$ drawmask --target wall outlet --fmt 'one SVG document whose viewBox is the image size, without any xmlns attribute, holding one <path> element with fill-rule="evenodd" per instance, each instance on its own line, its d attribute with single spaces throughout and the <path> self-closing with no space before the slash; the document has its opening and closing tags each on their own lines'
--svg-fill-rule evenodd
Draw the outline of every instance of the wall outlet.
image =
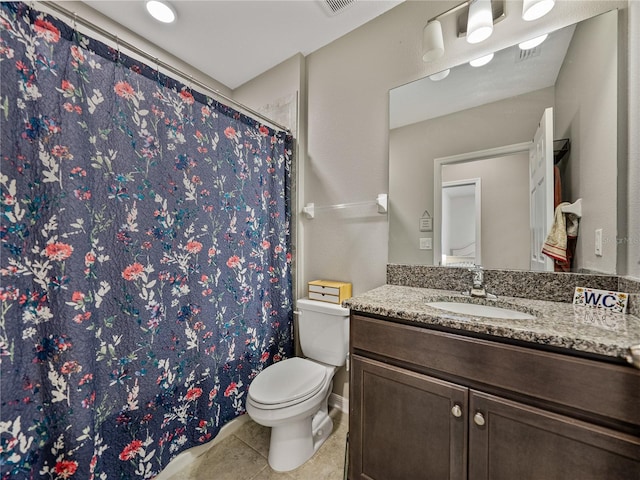
<svg viewBox="0 0 640 480">
<path fill-rule="evenodd" d="M 423 237 L 419 239 L 419 248 L 422 250 L 432 250 L 432 238 L 428 237 Z"/>
<path fill-rule="evenodd" d="M 597 256 L 601 256 L 603 255 L 602 250 L 602 242 L 603 230 L 601 229 L 596 229 L 595 232 L 595 255 Z"/>
</svg>

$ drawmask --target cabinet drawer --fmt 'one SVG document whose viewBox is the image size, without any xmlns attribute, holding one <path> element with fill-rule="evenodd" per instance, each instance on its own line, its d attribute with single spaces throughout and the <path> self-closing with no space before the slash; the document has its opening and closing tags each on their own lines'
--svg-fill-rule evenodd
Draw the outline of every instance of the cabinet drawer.
<svg viewBox="0 0 640 480">
<path fill-rule="evenodd" d="M 326 295 L 339 296 L 340 291 L 339 288 L 320 285 L 315 285 L 309 284 L 309 293 L 319 294 Z"/>
<path fill-rule="evenodd" d="M 367 352 L 406 364 L 411 364 L 434 375 L 447 379 L 451 378 L 468 385 L 485 387 L 487 391 L 510 391 L 516 395 L 538 399 L 545 404 L 555 404 L 560 411 L 578 409 L 582 415 L 590 418 L 603 417 L 615 423 L 622 422 L 633 427 L 636 432 L 640 432 L 640 371 L 631 367 L 511 345 L 382 320 L 352 313 L 351 330 L 351 349 L 366 356 Z"/>
<path fill-rule="evenodd" d="M 339 297 L 340 296 L 334 295 L 309 291 L 308 298 L 312 300 L 315 300 L 328 302 L 337 304 L 341 303 Z"/>
</svg>

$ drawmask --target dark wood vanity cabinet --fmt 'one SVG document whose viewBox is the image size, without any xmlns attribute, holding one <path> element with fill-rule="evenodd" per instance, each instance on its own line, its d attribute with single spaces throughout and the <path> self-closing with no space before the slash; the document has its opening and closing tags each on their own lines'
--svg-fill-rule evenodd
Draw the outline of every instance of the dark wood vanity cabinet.
<svg viewBox="0 0 640 480">
<path fill-rule="evenodd" d="M 640 371 L 631 367 L 575 357 L 422 328 L 352 313 L 351 327 L 350 429 L 349 480 L 396 480 L 441 479 L 498 480 L 529 479 L 552 480 L 640 480 Z"/>
</svg>

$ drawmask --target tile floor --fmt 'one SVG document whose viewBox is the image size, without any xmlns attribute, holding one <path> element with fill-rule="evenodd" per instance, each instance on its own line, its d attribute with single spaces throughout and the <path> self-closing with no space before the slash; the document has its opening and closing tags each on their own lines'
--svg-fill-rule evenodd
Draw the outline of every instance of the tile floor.
<svg viewBox="0 0 640 480">
<path fill-rule="evenodd" d="M 274 472 L 267 463 L 270 429 L 257 424 L 251 420 L 242 425 L 239 430 L 222 441 L 197 458 L 188 468 L 171 476 L 169 480 L 343 480 L 346 439 L 348 428 L 348 416 L 337 409 L 330 409 L 330 415 L 334 422 L 333 433 L 310 460 L 295 470 L 283 473 Z"/>
</svg>

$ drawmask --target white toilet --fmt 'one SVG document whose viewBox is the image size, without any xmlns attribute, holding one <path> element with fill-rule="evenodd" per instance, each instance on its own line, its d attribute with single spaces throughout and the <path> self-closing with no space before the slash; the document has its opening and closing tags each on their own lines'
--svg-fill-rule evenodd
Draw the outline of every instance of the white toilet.
<svg viewBox="0 0 640 480">
<path fill-rule="evenodd" d="M 298 336 L 305 358 L 295 357 L 276 363 L 266 368 L 257 375 L 250 385 L 247 400 L 247 413 L 257 423 L 271 428 L 271 435 L 268 462 L 272 469 L 280 472 L 292 470 L 303 464 L 313 455 L 332 432 L 333 423 L 328 414 L 328 399 L 332 389 L 332 379 L 337 368 L 345 364 L 348 351 L 349 325 L 349 309 L 333 304 L 300 298 L 296 304 L 299 312 L 298 327 Z"/>
</svg>

